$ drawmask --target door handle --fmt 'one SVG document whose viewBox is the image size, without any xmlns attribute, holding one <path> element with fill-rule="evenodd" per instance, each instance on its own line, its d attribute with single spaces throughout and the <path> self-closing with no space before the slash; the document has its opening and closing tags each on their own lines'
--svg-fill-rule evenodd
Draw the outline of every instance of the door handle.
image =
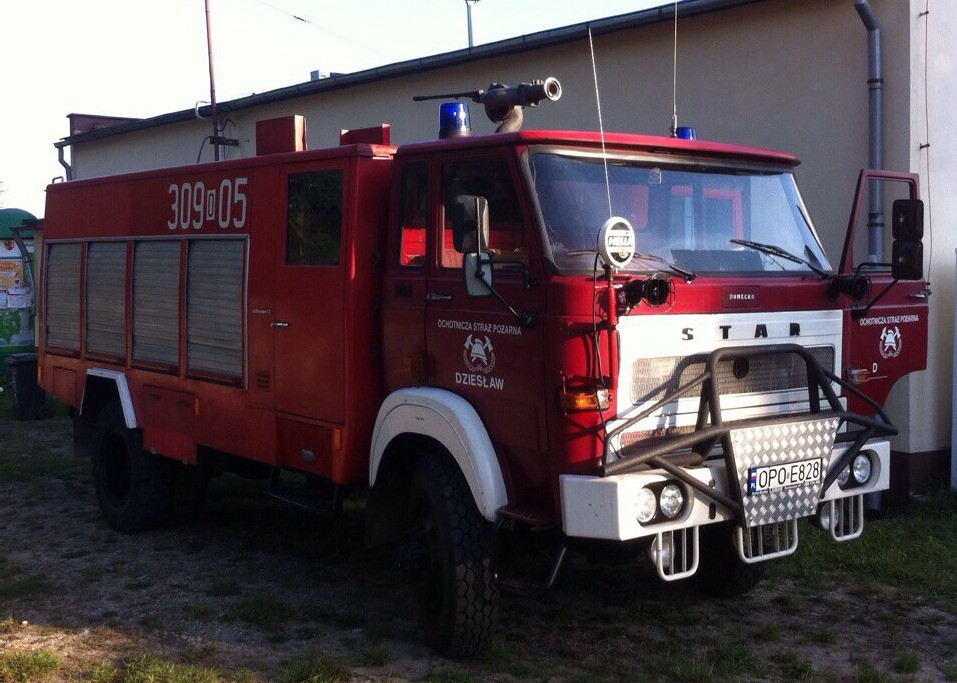
<svg viewBox="0 0 957 683">
<path fill-rule="evenodd" d="M 273 328 L 284 328 L 289 327 L 289 323 L 285 321 L 279 320 L 275 320 L 270 323 Z"/>
<path fill-rule="evenodd" d="M 427 294 L 427 301 L 447 301 L 452 299 L 452 295 L 448 294 L 434 293 L 431 292 Z"/>
</svg>

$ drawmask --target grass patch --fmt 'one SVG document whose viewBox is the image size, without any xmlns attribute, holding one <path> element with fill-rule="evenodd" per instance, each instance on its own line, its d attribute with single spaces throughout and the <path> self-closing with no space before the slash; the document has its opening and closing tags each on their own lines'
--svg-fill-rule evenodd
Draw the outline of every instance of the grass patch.
<svg viewBox="0 0 957 683">
<path fill-rule="evenodd" d="M 319 654 L 285 663 L 281 668 L 279 678 L 280 683 L 348 683 L 352 678 L 350 669 L 337 658 L 323 654 Z"/>
<path fill-rule="evenodd" d="M 957 600 L 957 545 L 952 540 L 957 534 L 957 492 L 939 491 L 909 505 L 899 513 L 867 523 L 863 536 L 850 543 L 835 543 L 827 536 L 806 522 L 802 522 L 800 552 L 768 566 L 772 576 L 791 578 L 813 586 L 821 586 L 825 577 L 829 580 L 837 575 L 852 583 L 871 582 L 873 586 L 894 586 L 907 595 L 941 599 L 952 604 Z M 934 562 L 918 562 L 913 558 L 932 557 Z"/>
<path fill-rule="evenodd" d="M 921 662 L 919 657 L 913 652 L 903 652 L 896 657 L 893 663 L 892 667 L 895 672 L 902 674 L 910 674 L 917 673 L 921 668 Z"/>
<path fill-rule="evenodd" d="M 206 595 L 213 597 L 230 597 L 240 595 L 242 591 L 239 583 L 234 579 L 222 577 L 217 577 L 208 584 L 205 590 Z"/>
<path fill-rule="evenodd" d="M 0 683 L 29 683 L 46 680 L 54 674 L 59 667 L 59 660 L 55 654 L 47 650 L 38 650 L 36 651 L 10 651 L 0 654 Z"/>
<path fill-rule="evenodd" d="M 49 584 L 41 577 L 37 575 L 22 575 L 19 569 L 7 560 L 0 558 L 0 600 L 12 600 L 33 597 L 49 590 Z"/>
<path fill-rule="evenodd" d="M 479 679 L 464 673 L 447 670 L 440 670 L 432 672 L 431 671 L 422 679 L 423 683 L 478 683 Z"/>
<path fill-rule="evenodd" d="M 239 621 L 268 630 L 275 630 L 294 617 L 294 610 L 284 602 L 265 596 L 253 596 L 239 601 L 230 609 L 226 616 L 227 621 Z"/>
<path fill-rule="evenodd" d="M 207 668 L 201 668 L 190 665 L 179 664 L 153 656 L 142 656 L 130 662 L 124 667 L 118 670 L 114 669 L 111 677 L 100 679 L 104 683 L 220 683 L 224 680 L 215 670 Z"/>
<path fill-rule="evenodd" d="M 384 666 L 393 660 L 394 656 L 391 650 L 382 646 L 373 646 L 364 648 L 357 653 L 355 659 L 355 663 L 361 666 L 374 667 L 380 667 Z"/>
<path fill-rule="evenodd" d="M 938 666 L 947 682 L 957 681 L 957 661 L 944 663 Z"/>
</svg>

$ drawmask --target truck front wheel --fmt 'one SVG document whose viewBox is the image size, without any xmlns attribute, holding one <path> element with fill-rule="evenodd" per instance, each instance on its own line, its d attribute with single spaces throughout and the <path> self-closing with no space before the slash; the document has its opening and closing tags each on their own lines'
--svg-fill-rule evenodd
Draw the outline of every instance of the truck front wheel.
<svg viewBox="0 0 957 683">
<path fill-rule="evenodd" d="M 142 531 L 158 525 L 169 503 L 171 470 L 167 461 L 143 451 L 141 431 L 127 428 L 120 403 L 113 403 L 103 408 L 98 417 L 92 443 L 92 457 L 94 484 L 100 509 L 110 526 L 119 531 L 128 532 Z"/>
<path fill-rule="evenodd" d="M 496 616 L 498 595 L 491 563 L 491 527 L 477 509 L 466 481 L 453 461 L 431 453 L 419 460 L 413 480 L 410 508 L 410 528 L 421 549 L 422 556 L 416 576 L 416 586 L 424 617 L 426 633 L 431 644 L 442 654 L 453 657 L 471 656 L 484 648 L 490 636 Z"/>
</svg>

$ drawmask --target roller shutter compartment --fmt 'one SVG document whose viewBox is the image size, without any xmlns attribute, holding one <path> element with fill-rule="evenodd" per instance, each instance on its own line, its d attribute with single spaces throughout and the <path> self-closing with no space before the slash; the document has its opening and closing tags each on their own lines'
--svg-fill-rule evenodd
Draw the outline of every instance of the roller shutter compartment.
<svg viewBox="0 0 957 683">
<path fill-rule="evenodd" d="M 239 240 L 194 240 L 189 245 L 187 280 L 187 370 L 192 373 L 209 374 L 235 380 L 242 379 L 242 322 L 244 242 Z"/>
<path fill-rule="evenodd" d="M 137 243 L 134 248 L 133 275 L 132 356 L 134 361 L 159 364 L 176 369 L 179 359 L 179 306 L 181 241 L 145 241 Z"/>
<path fill-rule="evenodd" d="M 125 242 L 89 243 L 87 254 L 86 279 L 86 353 L 116 358 L 125 358 L 125 324 L 125 286 L 127 247 Z"/>
<path fill-rule="evenodd" d="M 46 279 L 45 300 L 45 346 L 51 348 L 79 351 L 80 341 L 80 269 L 81 247 L 79 243 L 49 244 L 45 275 Z"/>
</svg>

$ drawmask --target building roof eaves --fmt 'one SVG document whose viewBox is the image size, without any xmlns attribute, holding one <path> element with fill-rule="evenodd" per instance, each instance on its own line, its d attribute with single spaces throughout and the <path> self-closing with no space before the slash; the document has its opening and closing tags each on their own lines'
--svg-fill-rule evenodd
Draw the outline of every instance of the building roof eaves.
<svg viewBox="0 0 957 683">
<path fill-rule="evenodd" d="M 663 6 L 542 31 L 463 49 L 380 66 L 352 73 L 332 76 L 321 80 L 304 82 L 223 102 L 217 103 L 217 111 L 219 115 L 267 104 L 451 66 L 474 61 L 558 45 L 587 37 L 589 28 L 593 35 L 601 35 L 673 19 L 673 4 Z M 61 147 L 98 140 L 126 133 L 196 119 L 196 109 L 186 109 L 63 138 L 54 146 Z M 683 0 L 679 10 L 681 16 L 698 15 L 755 3 L 764 0 Z M 211 106 L 205 106 L 198 110 L 205 118 L 211 114 Z"/>
</svg>

